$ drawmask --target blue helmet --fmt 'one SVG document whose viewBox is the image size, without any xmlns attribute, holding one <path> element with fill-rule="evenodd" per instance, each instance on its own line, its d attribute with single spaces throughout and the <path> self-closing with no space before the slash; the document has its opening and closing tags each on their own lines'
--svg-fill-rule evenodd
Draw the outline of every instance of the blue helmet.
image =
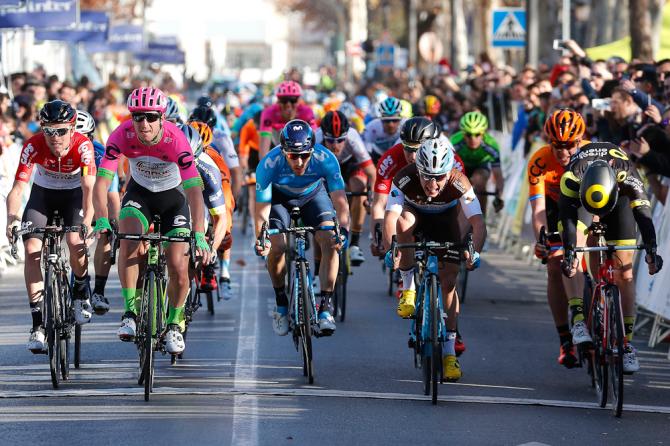
<svg viewBox="0 0 670 446">
<path fill-rule="evenodd" d="M 288 122 L 281 131 L 280 138 L 280 144 L 283 150 L 287 152 L 297 152 L 295 153 L 310 151 L 312 150 L 315 142 L 314 133 L 312 129 L 308 123 L 302 120 L 295 119 Z"/>
<path fill-rule="evenodd" d="M 378 108 L 378 113 L 379 117 L 383 120 L 388 119 L 400 119 L 400 114 L 402 110 L 402 104 L 397 98 L 393 97 L 389 97 L 379 103 Z"/>
<path fill-rule="evenodd" d="M 369 99 L 365 96 L 361 95 L 354 97 L 354 103 L 355 107 L 365 114 L 367 114 L 370 110 L 371 103 Z"/>
</svg>

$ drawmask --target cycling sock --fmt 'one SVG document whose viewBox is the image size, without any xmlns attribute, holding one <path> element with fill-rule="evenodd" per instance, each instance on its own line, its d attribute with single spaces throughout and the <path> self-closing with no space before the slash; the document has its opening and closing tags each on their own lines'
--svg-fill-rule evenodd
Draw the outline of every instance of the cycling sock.
<svg viewBox="0 0 670 446">
<path fill-rule="evenodd" d="M 314 272 L 314 277 L 318 277 L 319 276 L 321 261 L 320 259 L 315 259 L 314 261 L 315 265 Z"/>
<path fill-rule="evenodd" d="M 583 297 L 575 297 L 568 300 L 571 316 L 571 321 L 573 325 L 578 322 L 584 321 L 583 306 Z"/>
<path fill-rule="evenodd" d="M 137 314 L 135 306 L 136 298 L 136 288 L 122 288 L 122 295 L 124 299 L 124 312 L 131 312 Z"/>
<path fill-rule="evenodd" d="M 276 302 L 276 306 L 279 307 L 287 307 L 288 305 L 288 298 L 285 291 L 285 287 L 281 286 L 283 287 L 274 287 Z"/>
<path fill-rule="evenodd" d="M 333 292 L 331 291 L 322 291 L 321 294 L 321 301 L 319 309 L 319 313 L 320 312 L 326 311 L 331 312 L 332 304 L 332 300 Z"/>
<path fill-rule="evenodd" d="M 223 259 L 222 262 L 221 266 L 220 277 L 226 278 L 230 278 L 230 273 L 229 269 L 230 265 L 230 259 Z"/>
<path fill-rule="evenodd" d="M 408 270 L 404 270 L 400 269 L 400 274 L 402 279 L 403 285 L 403 289 L 406 290 L 414 290 L 415 288 L 414 277 L 414 269 L 413 267 Z"/>
<path fill-rule="evenodd" d="M 447 333 L 447 339 L 445 343 L 444 342 L 445 349 L 443 353 L 443 355 L 450 355 L 454 356 L 456 355 L 455 348 L 455 344 L 457 336 L 457 332 L 455 331 L 448 330 Z"/>
<path fill-rule="evenodd" d="M 168 314 L 166 320 L 166 325 L 174 324 L 179 325 L 183 331 L 182 323 L 184 320 L 184 306 L 178 307 L 173 307 L 172 305 L 168 305 Z"/>
<path fill-rule="evenodd" d="M 635 320 L 635 316 L 624 316 L 624 326 L 626 339 L 630 342 L 632 341 L 633 337 L 633 331 Z"/>
<path fill-rule="evenodd" d="M 82 278 L 74 275 L 73 296 L 74 299 L 85 299 L 88 297 L 86 292 L 89 280 L 89 275 L 85 274 Z"/>
<path fill-rule="evenodd" d="M 563 324 L 565 325 L 558 326 L 556 327 L 559 337 L 561 345 L 565 344 L 567 342 L 572 342 L 572 338 L 568 324 Z"/>
<path fill-rule="evenodd" d="M 29 302 L 31 312 L 32 322 L 32 329 L 36 329 L 43 324 L 42 309 L 43 303 L 43 299 L 38 302 Z"/>
<path fill-rule="evenodd" d="M 353 232 L 352 230 L 351 235 L 350 246 L 358 246 L 361 233 L 362 232 Z"/>
<path fill-rule="evenodd" d="M 104 295 L 104 291 L 108 277 L 106 276 L 95 275 L 95 280 L 94 293 L 97 294 Z"/>
</svg>

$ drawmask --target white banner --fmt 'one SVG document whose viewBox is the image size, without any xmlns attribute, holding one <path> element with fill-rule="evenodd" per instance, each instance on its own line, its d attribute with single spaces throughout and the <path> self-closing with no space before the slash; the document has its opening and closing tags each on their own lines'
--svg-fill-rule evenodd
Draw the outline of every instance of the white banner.
<svg viewBox="0 0 670 446">
<path fill-rule="evenodd" d="M 658 248 L 658 254 L 664 259 L 665 265 L 661 272 L 653 276 L 649 276 L 648 272 L 648 268 L 644 259 L 644 255 L 639 255 L 637 274 L 635 278 L 636 284 L 636 298 L 637 304 L 642 306 L 648 310 L 670 320 L 670 274 L 668 274 L 670 263 L 670 206 L 664 206 L 659 203 L 656 206 L 653 213 L 653 220 L 655 224 L 657 234 Z"/>
</svg>

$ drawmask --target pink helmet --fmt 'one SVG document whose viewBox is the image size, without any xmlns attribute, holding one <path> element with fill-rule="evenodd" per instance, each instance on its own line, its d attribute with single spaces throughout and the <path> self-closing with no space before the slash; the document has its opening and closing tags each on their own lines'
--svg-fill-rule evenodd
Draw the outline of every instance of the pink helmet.
<svg viewBox="0 0 670 446">
<path fill-rule="evenodd" d="M 151 87 L 142 87 L 132 91 L 128 98 L 127 103 L 128 110 L 132 113 L 135 112 L 145 112 L 150 111 L 164 113 L 167 107 L 167 98 L 163 92 L 159 89 Z"/>
<path fill-rule="evenodd" d="M 276 90 L 276 98 L 291 97 L 300 97 L 302 94 L 302 90 L 300 86 L 297 82 L 293 81 L 282 81 L 278 86 Z"/>
</svg>

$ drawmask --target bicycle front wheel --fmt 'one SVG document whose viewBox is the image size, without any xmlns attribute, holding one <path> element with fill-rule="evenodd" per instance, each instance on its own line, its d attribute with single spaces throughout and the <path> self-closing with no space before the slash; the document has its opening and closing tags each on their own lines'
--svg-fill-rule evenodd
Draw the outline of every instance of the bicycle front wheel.
<svg viewBox="0 0 670 446">
<path fill-rule="evenodd" d="M 595 299 L 591 301 L 591 334 L 593 342 L 593 358 L 591 362 L 592 366 L 592 373 L 594 378 L 597 397 L 600 407 L 605 407 L 607 403 L 608 391 L 608 366 L 606 356 L 606 346 L 603 342 L 605 332 L 608 324 L 606 316 L 607 309 L 603 306 L 604 298 L 602 289 L 600 289 Z"/>
<path fill-rule="evenodd" d="M 465 266 L 465 262 L 461 262 L 460 267 L 457 284 L 457 293 L 460 303 L 464 303 L 466 296 L 467 287 L 468 279 L 468 271 Z"/>
<path fill-rule="evenodd" d="M 60 337 L 59 328 L 60 322 L 58 300 L 59 291 L 56 278 L 56 273 L 52 264 L 48 264 L 45 276 L 45 299 L 44 306 L 46 315 L 45 322 L 45 327 L 48 353 L 52 385 L 54 389 L 59 388 L 61 376 L 60 365 Z"/>
<path fill-rule="evenodd" d="M 313 384 L 314 380 L 313 360 L 312 337 L 311 323 L 312 321 L 312 305 L 311 292 L 307 278 L 307 271 L 305 263 L 301 261 L 300 266 L 300 295 L 302 301 L 299 306 L 301 312 L 300 323 L 301 346 L 303 362 L 303 373 L 308 379 L 309 384 Z"/>
<path fill-rule="evenodd" d="M 138 327 L 138 347 L 140 359 L 140 378 L 137 383 L 144 386 L 144 397 L 145 401 L 149 401 L 151 390 L 152 392 L 154 366 L 153 347 L 153 334 L 155 322 L 156 295 L 156 281 L 154 272 L 150 271 L 146 280 L 142 297 L 141 308 Z"/>
<path fill-rule="evenodd" d="M 608 305 L 608 317 L 607 346 L 609 369 L 611 384 L 612 407 L 613 413 L 616 417 L 620 417 L 622 413 L 624 393 L 624 376 L 623 369 L 624 337 L 623 318 L 620 301 L 620 296 L 618 288 L 614 286 L 609 286 L 606 290 L 606 294 Z"/>
<path fill-rule="evenodd" d="M 70 291 L 67 278 L 65 274 L 59 273 L 56 280 L 59 292 L 59 310 L 61 324 L 60 325 L 60 341 L 59 355 L 61 374 L 63 380 L 69 380 L 70 350 L 70 340 L 72 323 L 78 327 L 75 323 L 71 312 L 72 308 L 72 303 Z"/>
<path fill-rule="evenodd" d="M 440 318 L 442 317 L 439 308 L 439 297 L 437 277 L 431 274 L 430 279 L 430 315 L 431 325 L 430 329 L 432 346 L 431 351 L 431 359 L 432 404 L 437 404 L 437 400 L 439 388 L 439 384 L 442 379 L 442 344 L 440 338 Z"/>
</svg>

